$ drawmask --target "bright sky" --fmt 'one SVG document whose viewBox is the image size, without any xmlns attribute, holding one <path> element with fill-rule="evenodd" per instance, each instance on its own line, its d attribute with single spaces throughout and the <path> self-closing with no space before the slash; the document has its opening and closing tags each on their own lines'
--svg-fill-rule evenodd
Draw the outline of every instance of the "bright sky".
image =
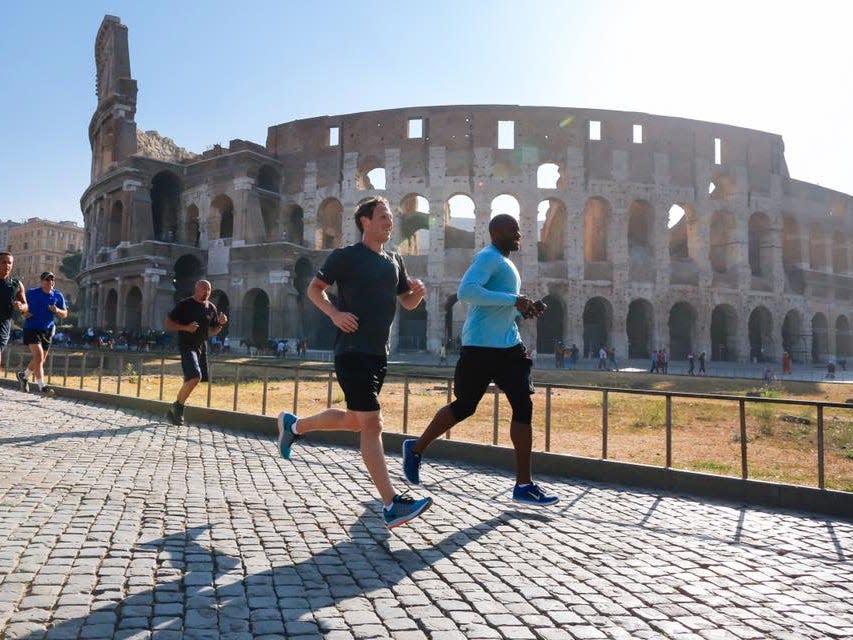
<svg viewBox="0 0 853 640">
<path fill-rule="evenodd" d="M 431 0 L 425 3 L 362 1 L 204 1 L 46 1 L 5 3 L 0 28 L 0 189 L 3 204 L 0 219 L 22 219 L 32 216 L 82 221 L 78 200 L 89 181 L 90 153 L 86 129 L 95 106 L 94 37 L 105 13 L 116 14 L 129 29 L 132 74 L 139 84 L 137 123 L 143 129 L 155 129 L 194 152 L 236 137 L 265 143 L 267 126 L 298 118 L 419 105 L 498 103 L 614 109 L 707 120 L 783 134 L 791 176 L 853 194 L 850 148 L 853 144 L 853 48 L 848 44 L 852 10 L 846 3 L 717 0 L 712 3 L 649 0 L 645 2 L 546 0 Z"/>
</svg>

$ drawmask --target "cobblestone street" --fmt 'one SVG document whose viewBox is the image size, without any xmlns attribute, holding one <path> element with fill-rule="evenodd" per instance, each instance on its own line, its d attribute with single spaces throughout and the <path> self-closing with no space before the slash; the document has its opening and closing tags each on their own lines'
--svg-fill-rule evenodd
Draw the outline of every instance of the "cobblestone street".
<svg viewBox="0 0 853 640">
<path fill-rule="evenodd" d="M 563 498 L 550 510 L 518 509 L 509 499 L 512 478 L 485 468 L 426 462 L 422 476 L 436 504 L 424 517 L 388 533 L 357 450 L 298 443 L 292 461 L 281 460 L 271 439 L 196 425 L 175 428 L 150 415 L 0 389 L 0 637 L 5 638 L 416 638 L 853 638 L 853 522 L 791 512 L 774 511 L 577 481 L 537 478 Z M 402 491 L 400 457 L 389 459 L 392 476 Z"/>
</svg>

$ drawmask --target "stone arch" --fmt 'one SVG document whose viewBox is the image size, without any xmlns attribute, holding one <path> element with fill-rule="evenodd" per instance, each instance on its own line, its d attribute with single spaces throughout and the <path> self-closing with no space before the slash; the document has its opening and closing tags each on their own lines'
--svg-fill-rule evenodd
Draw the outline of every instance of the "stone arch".
<svg viewBox="0 0 853 640">
<path fill-rule="evenodd" d="M 584 261 L 588 263 L 607 261 L 608 257 L 607 247 L 608 243 L 609 227 L 612 216 L 612 207 L 606 199 L 598 196 L 594 196 L 588 199 L 584 207 L 583 218 Z"/>
<path fill-rule="evenodd" d="M 215 289 L 211 292 L 210 299 L 212 304 L 216 307 L 217 311 L 229 316 L 229 323 L 225 325 L 220 333 L 220 337 L 223 337 L 228 334 L 231 322 L 230 317 L 231 313 L 230 306 L 230 302 L 229 298 L 225 292 L 219 289 Z"/>
<path fill-rule="evenodd" d="M 253 288 L 246 293 L 243 299 L 243 331 L 244 337 L 250 339 L 256 344 L 269 340 L 270 312 L 270 300 L 268 294 L 260 288 Z"/>
<path fill-rule="evenodd" d="M 695 219 L 695 212 L 691 206 L 681 203 L 676 203 L 671 206 L 669 210 L 668 221 L 667 225 L 669 233 L 669 252 L 671 259 L 680 260 L 686 260 L 692 258 L 694 252 L 691 246 L 691 240 L 689 230 L 690 225 L 694 223 Z"/>
<path fill-rule="evenodd" d="M 562 300 L 557 296 L 550 294 L 544 297 L 543 301 L 547 306 L 545 313 L 537 321 L 537 342 L 536 346 L 537 350 L 540 354 L 547 353 L 554 353 L 556 343 L 563 340 L 564 332 L 565 307 Z"/>
<path fill-rule="evenodd" d="M 771 313 L 765 306 L 761 305 L 753 309 L 748 320 L 748 334 L 750 349 L 749 357 L 750 361 L 759 362 L 763 362 L 774 353 L 773 326 L 773 318 Z"/>
<path fill-rule="evenodd" d="M 692 352 L 697 343 L 696 328 L 697 312 L 691 304 L 685 301 L 679 301 L 672 306 L 669 312 L 668 326 L 669 330 L 669 346 L 670 358 L 674 360 L 681 360 L 686 359 L 687 355 Z"/>
<path fill-rule="evenodd" d="M 283 227 L 281 239 L 294 244 L 304 245 L 304 210 L 298 204 L 292 203 L 284 206 L 283 217 Z"/>
<path fill-rule="evenodd" d="M 807 336 L 803 330 L 802 318 L 799 311 L 791 309 L 787 312 L 784 318 L 781 330 L 782 347 L 784 351 L 788 352 L 794 362 L 804 362 L 808 356 L 807 347 Z"/>
<path fill-rule="evenodd" d="M 828 331 L 828 322 L 826 317 L 823 313 L 819 312 L 814 314 L 811 321 L 812 343 L 812 362 L 825 362 L 829 354 Z"/>
<path fill-rule="evenodd" d="M 118 292 L 112 287 L 108 292 L 105 300 L 104 315 L 105 327 L 112 330 L 118 329 L 117 328 Z"/>
<path fill-rule="evenodd" d="M 782 259 L 787 283 L 791 291 L 801 294 L 805 292 L 805 282 L 802 270 L 803 257 L 802 252 L 802 238 L 800 226 L 796 219 L 790 216 L 783 216 L 782 243 Z"/>
<path fill-rule="evenodd" d="M 564 189 L 566 180 L 564 175 L 565 171 L 564 166 L 551 162 L 547 162 L 539 165 L 537 169 L 537 189 Z"/>
<path fill-rule="evenodd" d="M 448 198 L 445 208 L 445 249 L 475 249 L 474 229 L 475 225 L 475 203 L 469 195 L 462 193 L 457 193 Z"/>
<path fill-rule="evenodd" d="M 133 286 L 127 293 L 125 303 L 125 313 L 126 317 L 125 324 L 125 328 L 131 331 L 139 331 L 142 327 L 142 301 L 143 303 L 142 293 L 139 287 Z"/>
<path fill-rule="evenodd" d="M 281 180 L 279 171 L 274 167 L 265 163 L 259 169 L 257 178 L 255 183 L 257 188 L 266 191 L 276 193 L 280 193 L 280 184 Z"/>
<path fill-rule="evenodd" d="M 184 231 L 184 241 L 193 246 L 199 246 L 200 230 L 199 209 L 195 204 L 191 204 L 186 208 Z"/>
<path fill-rule="evenodd" d="M 444 315 L 444 343 L 449 346 L 455 343 L 457 337 L 461 336 L 462 322 L 458 323 L 454 322 L 454 314 L 453 309 L 458 301 L 458 297 L 456 293 L 452 293 L 445 301 L 444 306 L 445 317 Z M 457 348 L 460 345 L 456 344 Z"/>
<path fill-rule="evenodd" d="M 719 210 L 714 212 L 711 219 L 710 232 L 709 258 L 713 271 L 721 274 L 726 273 L 734 266 L 736 259 L 736 227 L 734 215 L 726 210 Z"/>
<path fill-rule="evenodd" d="M 772 276 L 772 241 L 769 216 L 762 212 L 755 212 L 749 217 L 748 232 L 748 257 L 752 276 L 767 277 Z"/>
<path fill-rule="evenodd" d="M 326 198 L 320 205 L 317 216 L 316 247 L 320 249 L 332 249 L 341 247 L 342 235 L 342 222 L 343 208 L 340 202 L 337 198 Z"/>
<path fill-rule="evenodd" d="M 640 298 L 632 301 L 629 305 L 626 322 L 626 328 L 628 343 L 628 358 L 649 358 L 651 353 L 656 348 L 653 344 L 654 336 L 654 312 L 652 304 L 648 300 Z"/>
<path fill-rule="evenodd" d="M 358 168 L 356 182 L 356 186 L 358 190 L 385 190 L 386 186 L 386 171 L 381 161 L 377 157 L 369 156 L 360 162 Z"/>
<path fill-rule="evenodd" d="M 427 347 L 427 316 L 426 305 L 423 301 L 413 310 L 407 310 L 400 308 L 398 312 L 398 321 L 399 325 L 398 336 L 398 349 L 406 351 L 424 351 Z"/>
<path fill-rule="evenodd" d="M 710 333 L 711 331 L 711 359 L 718 361 L 737 361 L 737 313 L 734 307 L 728 304 L 719 304 L 712 310 Z"/>
<path fill-rule="evenodd" d="M 568 217 L 565 205 L 559 198 L 549 198 L 540 202 L 538 207 L 537 224 L 540 228 L 540 236 L 538 246 L 538 258 L 540 262 L 561 261 L 565 259 L 566 232 Z"/>
<path fill-rule="evenodd" d="M 853 338 L 851 338 L 850 320 L 844 315 L 839 315 L 836 319 L 835 323 L 836 347 L 836 355 L 840 358 L 847 358 L 853 355 Z"/>
<path fill-rule="evenodd" d="M 224 194 L 219 194 L 211 201 L 208 222 L 208 239 L 213 240 L 224 239 L 233 237 L 234 215 L 234 208 L 233 203 L 230 197 Z"/>
<path fill-rule="evenodd" d="M 181 186 L 179 178 L 170 171 L 162 171 L 153 177 L 151 185 L 151 204 L 153 239 L 166 242 L 176 242 L 178 233 L 178 215 L 180 208 L 180 198 Z"/>
<path fill-rule="evenodd" d="M 518 199 L 512 194 L 504 193 L 495 197 L 491 202 L 491 210 L 490 219 L 501 214 L 507 214 L 513 216 L 516 220 L 520 220 L 520 205 Z"/>
<path fill-rule="evenodd" d="M 613 309 L 611 303 L 604 297 L 594 297 L 586 301 L 583 313 L 583 349 L 584 357 L 597 357 L 598 349 L 603 345 L 609 345 L 613 319 Z"/>
<path fill-rule="evenodd" d="M 300 335 L 310 338 L 308 330 L 314 322 L 321 322 L 320 316 L 326 318 L 325 314 L 320 313 L 319 315 L 312 313 L 316 308 L 307 301 L 307 289 L 315 274 L 315 270 L 311 262 L 306 256 L 302 256 L 296 262 L 294 266 L 294 280 L 293 285 L 297 292 L 297 309 L 300 326 L 299 327 Z"/>
<path fill-rule="evenodd" d="M 399 250 L 402 255 L 425 255 L 429 253 L 429 238 L 430 210 L 429 201 L 422 195 L 418 193 L 410 193 L 403 197 L 399 206 L 399 224 L 401 228 Z"/>
<path fill-rule="evenodd" d="M 812 225 L 809 231 L 809 265 L 812 270 L 823 270 L 827 268 L 826 235 L 823 229 L 818 225 Z"/>
<path fill-rule="evenodd" d="M 832 262 L 833 272 L 837 274 L 847 274 L 849 270 L 848 238 L 846 234 L 839 230 L 832 234 Z"/>
<path fill-rule="evenodd" d="M 113 203 L 109 216 L 107 228 L 107 246 L 114 247 L 118 245 L 122 240 L 122 233 L 124 213 L 124 208 L 121 201 L 117 201 Z"/>
<path fill-rule="evenodd" d="M 654 228 L 654 210 L 648 201 L 638 199 L 633 201 L 628 209 L 627 241 L 629 253 L 629 276 L 632 281 L 654 282 L 656 270 L 654 258 L 652 235 Z"/>
<path fill-rule="evenodd" d="M 203 277 L 204 273 L 204 268 L 200 260 L 195 256 L 191 254 L 184 254 L 175 262 L 173 284 L 175 289 L 174 298 L 176 302 L 193 294 L 195 282 Z"/>
</svg>

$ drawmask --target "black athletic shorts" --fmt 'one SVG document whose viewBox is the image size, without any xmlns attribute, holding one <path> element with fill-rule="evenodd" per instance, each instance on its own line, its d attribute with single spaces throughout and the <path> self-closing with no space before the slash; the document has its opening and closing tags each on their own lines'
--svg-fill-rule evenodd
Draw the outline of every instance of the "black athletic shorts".
<svg viewBox="0 0 853 640">
<path fill-rule="evenodd" d="M 53 328 L 45 330 L 27 329 L 23 330 L 23 345 L 40 344 L 44 351 L 48 351 L 50 348 L 55 329 Z"/>
<path fill-rule="evenodd" d="M 2 351 L 7 345 L 10 337 L 12 321 L 10 317 L 5 319 L 0 319 L 0 351 Z"/>
<path fill-rule="evenodd" d="M 529 425 L 532 417 L 532 405 L 530 397 L 534 391 L 531 375 L 532 361 L 527 355 L 523 343 L 507 348 L 496 348 L 469 346 L 463 346 L 455 368 L 454 381 L 454 394 L 456 399 L 450 406 L 456 420 L 462 420 L 473 414 L 491 382 L 501 389 L 508 399 L 513 411 L 513 419 Z"/>
<path fill-rule="evenodd" d="M 202 383 L 208 381 L 208 365 L 206 355 L 206 351 L 191 349 L 181 349 L 181 363 L 185 382 L 198 377 Z"/>
<path fill-rule="evenodd" d="M 384 356 L 360 353 L 348 353 L 335 356 L 335 369 L 338 382 L 344 393 L 347 408 L 353 411 L 368 412 L 380 410 L 378 396 L 382 388 L 387 371 L 387 358 Z"/>
</svg>

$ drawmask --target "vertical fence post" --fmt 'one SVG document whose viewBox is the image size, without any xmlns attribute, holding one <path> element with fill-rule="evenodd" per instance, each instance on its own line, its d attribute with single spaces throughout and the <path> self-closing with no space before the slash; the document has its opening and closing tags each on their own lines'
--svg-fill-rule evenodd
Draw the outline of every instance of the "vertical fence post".
<svg viewBox="0 0 853 640">
<path fill-rule="evenodd" d="M 121 355 L 118 360 L 117 380 L 116 385 L 116 395 L 120 395 L 121 388 L 121 384 L 123 369 L 124 359 Z"/>
<path fill-rule="evenodd" d="M 48 354 L 49 363 L 48 370 L 48 378 L 47 382 L 52 384 L 52 380 L 54 371 L 54 360 L 55 360 L 53 351 L 49 351 Z"/>
<path fill-rule="evenodd" d="M 601 392 L 603 393 L 602 400 L 602 459 L 607 459 L 608 455 L 608 392 L 606 389 Z"/>
<path fill-rule="evenodd" d="M 102 382 L 104 363 L 104 355 L 105 354 L 101 353 L 99 359 L 98 374 L 97 387 L 97 391 L 100 393 L 102 389 Z"/>
<path fill-rule="evenodd" d="M 263 367 L 263 376 L 262 399 L 262 415 L 266 415 L 267 411 L 268 389 L 269 371 L 269 367 Z"/>
<path fill-rule="evenodd" d="M 238 363 L 235 367 L 234 379 L 233 402 L 233 411 L 237 412 L 238 402 L 238 394 L 239 382 L 240 366 Z"/>
<path fill-rule="evenodd" d="M 545 451 L 549 452 L 551 448 L 551 417 L 552 395 L 552 388 L 550 385 L 546 385 L 545 410 Z"/>
<path fill-rule="evenodd" d="M 665 423 L 666 445 L 666 468 L 672 468 L 672 396 L 667 394 L 665 397 Z"/>
<path fill-rule="evenodd" d="M 333 372 L 331 369 L 328 373 L 327 394 L 327 408 L 331 408 L 332 404 L 332 398 L 333 376 Z"/>
<path fill-rule="evenodd" d="M 159 375 L 159 400 L 162 401 L 164 396 L 164 386 L 165 364 L 165 357 L 161 356 L 160 368 Z"/>
<path fill-rule="evenodd" d="M 79 386 L 80 390 L 84 388 L 84 382 L 86 371 L 86 367 L 87 353 L 83 352 L 81 360 L 80 381 Z"/>
<path fill-rule="evenodd" d="M 63 387 L 67 386 L 67 381 L 69 370 L 70 354 L 66 351 L 65 355 L 63 375 L 63 381 L 62 385 Z"/>
<path fill-rule="evenodd" d="M 208 409 L 211 405 L 212 393 L 213 365 L 213 363 L 209 361 L 208 366 L 207 396 L 206 401 Z"/>
<path fill-rule="evenodd" d="M 499 389 L 495 384 L 494 389 L 493 412 L 493 429 L 492 444 L 497 446 L 499 437 Z"/>
<path fill-rule="evenodd" d="M 747 441 L 746 424 L 745 401 L 744 399 L 739 399 L 739 413 L 740 435 L 741 463 L 742 479 L 746 480 L 748 477 Z"/>
<path fill-rule="evenodd" d="M 3 358 L 4 378 L 8 378 L 9 368 L 9 361 L 11 357 L 11 353 L 10 349 L 5 351 L 7 357 Z"/>
<path fill-rule="evenodd" d="M 299 391 L 300 373 L 300 369 L 299 364 L 297 364 L 294 377 L 293 411 L 293 414 L 298 415 L 298 399 Z"/>
<path fill-rule="evenodd" d="M 137 353 L 136 362 L 137 362 L 136 371 L 137 380 L 136 391 L 136 396 L 137 398 L 141 397 L 142 374 L 143 368 L 143 361 L 142 356 Z"/>
<path fill-rule="evenodd" d="M 817 406 L 817 428 L 818 482 L 819 489 L 825 489 L 825 470 L 824 465 L 825 461 L 824 454 L 824 423 L 823 406 L 819 403 Z"/>
<path fill-rule="evenodd" d="M 446 385 L 446 404 L 450 404 L 452 401 L 452 380 L 447 378 Z M 448 429 L 445 435 L 445 439 L 451 439 L 452 429 Z"/>
<path fill-rule="evenodd" d="M 402 426 L 404 434 L 408 433 L 408 425 L 409 391 L 409 378 L 407 374 L 404 379 L 403 402 L 403 424 Z"/>
</svg>

